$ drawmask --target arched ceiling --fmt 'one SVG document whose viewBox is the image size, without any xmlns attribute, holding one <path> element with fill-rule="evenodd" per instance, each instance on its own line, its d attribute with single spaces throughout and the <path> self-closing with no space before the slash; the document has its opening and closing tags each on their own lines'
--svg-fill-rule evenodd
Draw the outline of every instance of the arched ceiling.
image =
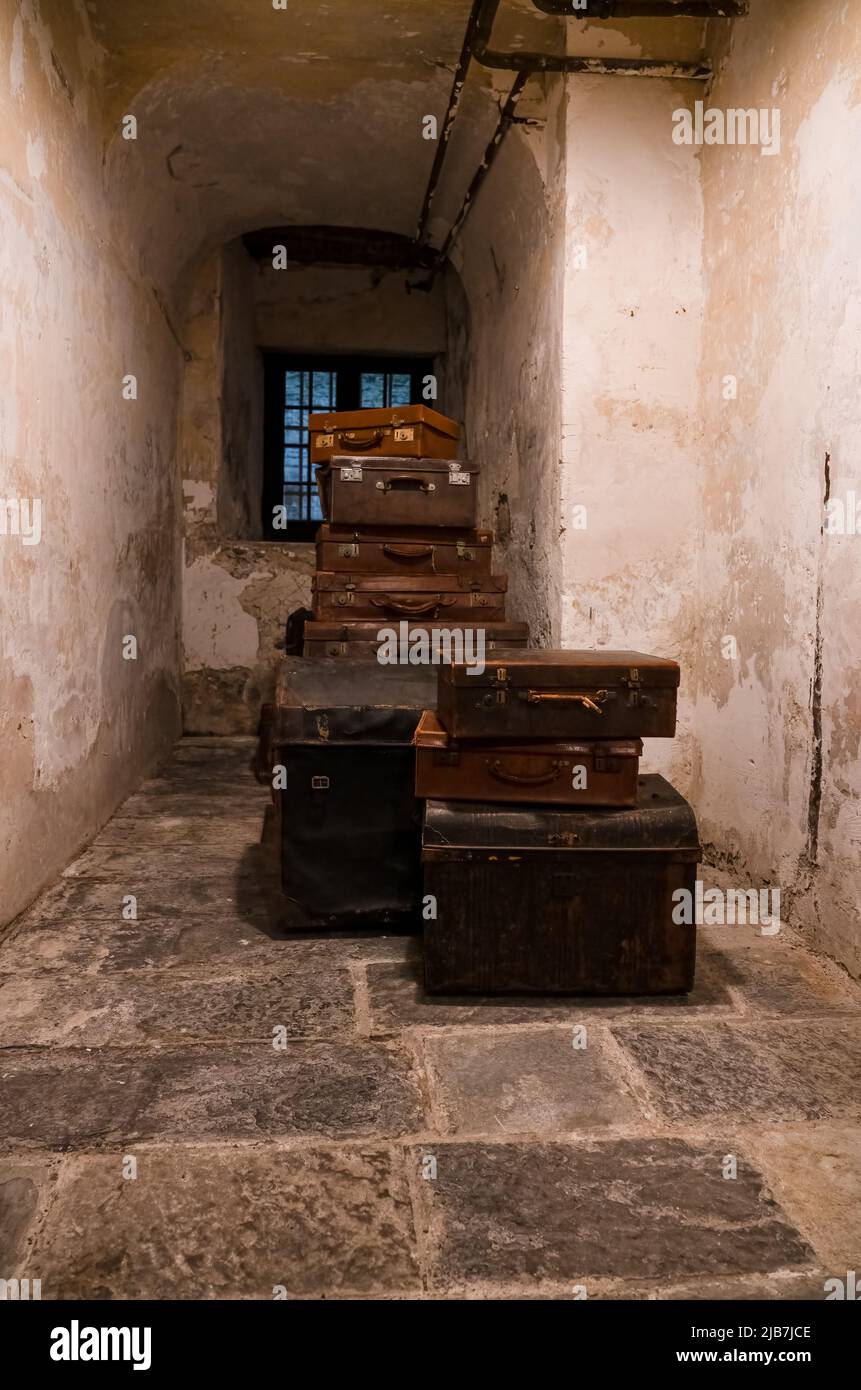
<svg viewBox="0 0 861 1390">
<path fill-rule="evenodd" d="M 315 5 L 289 0 L 284 12 L 265 0 L 87 0 L 94 35 L 105 51 L 103 98 L 106 180 L 114 205 L 121 208 L 143 271 L 170 296 L 199 256 L 229 238 L 258 227 L 285 224 L 359 225 L 402 234 L 413 233 L 436 147 L 420 135 L 423 115 L 443 116 L 470 9 L 469 0 L 350 0 Z M 575 30 L 577 51 L 607 56 L 656 51 L 659 57 L 699 57 L 704 26 L 694 21 L 572 25 L 539 13 L 528 0 L 505 0 L 494 33 L 495 47 L 562 51 Z M 444 235 L 496 121 L 497 95 L 510 86 L 511 74 L 491 72 L 474 63 L 446 174 L 435 204 L 431 232 Z M 540 77 L 531 84 L 523 114 L 541 114 L 544 86 Z M 138 119 L 137 141 L 122 139 L 121 119 L 130 113 Z"/>
</svg>

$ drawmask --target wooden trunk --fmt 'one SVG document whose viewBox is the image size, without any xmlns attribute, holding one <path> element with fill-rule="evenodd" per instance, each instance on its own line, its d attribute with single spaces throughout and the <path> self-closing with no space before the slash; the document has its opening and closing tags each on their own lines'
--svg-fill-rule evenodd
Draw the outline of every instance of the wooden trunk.
<svg viewBox="0 0 861 1390">
<path fill-rule="evenodd" d="M 309 414 L 311 461 L 317 465 L 339 455 L 360 455 L 364 457 L 398 457 L 452 459 L 457 458 L 460 429 L 458 423 L 425 406 L 412 405 L 395 407 Z"/>
<path fill-rule="evenodd" d="M 489 662 L 482 676 L 470 673 L 464 665 L 454 663 L 440 670 L 437 709 L 442 725 L 454 738 L 554 739 L 672 737 L 675 732 L 679 667 L 675 661 L 631 651 L 594 650 L 530 650 L 512 655 L 511 660 Z"/>
<path fill-rule="evenodd" d="M 313 584 L 314 618 L 324 621 L 402 617 L 451 620 L 459 619 L 504 621 L 507 577 L 488 575 L 478 580 L 466 574 L 390 576 L 317 572 Z"/>
<path fill-rule="evenodd" d="M 416 732 L 416 795 L 423 799 L 575 806 L 631 807 L 636 804 L 639 764 L 642 748 L 641 740 L 587 740 L 576 742 L 457 742 L 449 737 L 433 711 L 424 711 Z"/>
<path fill-rule="evenodd" d="M 316 539 L 316 570 L 338 573 L 370 573 L 380 575 L 461 574 L 477 577 L 491 573 L 493 534 L 488 531 L 427 529 L 415 532 L 385 528 L 338 526 L 325 523 L 319 528 Z"/>
<path fill-rule="evenodd" d="M 391 458 L 348 456 L 342 455 L 316 467 L 316 479 L 324 515 L 331 524 L 356 526 L 415 527 L 424 530 L 435 527 L 475 529 L 477 466 L 460 461 L 448 463 L 439 459 L 403 457 Z"/>
<path fill-rule="evenodd" d="M 699 847 L 696 824 L 690 806 L 662 777 L 649 775 L 640 778 L 637 807 L 630 810 L 567 810 L 493 806 L 485 803 L 428 801 L 423 830 L 423 898 L 434 897 L 436 917 L 424 921 L 425 984 L 429 993 L 496 994 L 648 995 L 683 993 L 693 988 L 695 961 L 695 926 L 680 921 L 682 905 L 673 895 L 683 889 L 694 899 Z"/>
</svg>

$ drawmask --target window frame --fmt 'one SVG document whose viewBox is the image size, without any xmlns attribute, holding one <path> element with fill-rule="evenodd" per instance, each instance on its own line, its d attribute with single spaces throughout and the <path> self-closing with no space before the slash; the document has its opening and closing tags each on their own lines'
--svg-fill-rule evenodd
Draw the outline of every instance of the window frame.
<svg viewBox="0 0 861 1390">
<path fill-rule="evenodd" d="M 335 411 L 360 410 L 361 375 L 376 371 L 411 376 L 411 397 L 414 403 L 422 403 L 422 378 L 435 371 L 434 357 L 428 354 L 351 353 L 347 354 L 307 353 L 269 349 L 263 351 L 263 484 L 261 500 L 262 537 L 268 541 L 295 542 L 312 541 L 320 524 L 320 520 L 289 521 L 284 529 L 276 530 L 273 525 L 273 510 L 284 500 L 284 448 L 285 376 L 288 371 L 337 373 Z M 313 482 L 313 468 L 308 459 L 309 476 Z M 439 400 L 431 403 L 434 409 L 441 409 Z"/>
</svg>

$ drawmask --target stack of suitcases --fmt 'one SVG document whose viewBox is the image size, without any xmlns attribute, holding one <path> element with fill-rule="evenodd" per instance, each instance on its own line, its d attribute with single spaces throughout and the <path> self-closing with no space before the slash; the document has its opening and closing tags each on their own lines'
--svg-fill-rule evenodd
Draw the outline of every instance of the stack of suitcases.
<svg viewBox="0 0 861 1390">
<path fill-rule="evenodd" d="M 305 623 L 305 656 L 375 658 L 381 629 L 394 629 L 405 646 L 419 629 L 432 641 L 439 631 L 482 629 L 486 649 L 527 645 L 527 625 L 506 622 L 507 576 L 492 573 L 493 533 L 476 529 L 476 466 L 458 458 L 459 425 L 425 406 L 404 407 L 310 416 L 311 456 L 326 521 L 317 533 L 317 563 L 313 594 L 313 621 Z"/>
<path fill-rule="evenodd" d="M 424 711 L 416 733 L 416 794 L 425 801 L 422 848 L 424 901 L 433 905 L 424 923 L 425 981 L 429 993 L 651 994 L 689 991 L 694 979 L 695 932 L 678 909 L 678 889 L 694 894 L 699 848 L 696 821 L 686 801 L 659 775 L 639 776 L 641 738 L 674 736 L 679 669 L 675 662 L 634 652 L 547 650 L 507 653 L 478 673 L 459 663 L 439 668 L 436 711 Z"/>
<path fill-rule="evenodd" d="M 304 654 L 281 662 L 275 705 L 265 712 L 257 770 L 262 781 L 281 771 L 275 796 L 283 891 L 300 912 L 289 925 L 337 928 L 384 923 L 424 926 L 425 988 L 447 994 L 648 994 L 685 992 L 694 982 L 695 932 L 674 909 L 678 889 L 694 893 L 699 850 L 696 822 L 688 804 L 662 777 L 639 775 L 642 738 L 674 736 L 679 669 L 675 662 L 630 651 L 529 651 L 527 625 L 505 621 L 506 577 L 491 572 L 492 534 L 476 529 L 475 468 L 457 457 L 458 426 L 423 406 L 311 418 L 312 448 L 326 521 L 318 532 L 313 619 L 304 624 Z M 422 664 L 375 661 L 383 632 L 395 625 L 403 643 L 418 630 L 481 630 L 483 659 L 451 657 Z"/>
</svg>

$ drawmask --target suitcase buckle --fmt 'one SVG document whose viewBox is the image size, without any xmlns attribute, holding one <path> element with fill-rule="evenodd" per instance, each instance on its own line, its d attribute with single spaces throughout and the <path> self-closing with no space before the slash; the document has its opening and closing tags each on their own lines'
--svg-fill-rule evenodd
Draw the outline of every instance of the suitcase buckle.
<svg viewBox="0 0 861 1390">
<path fill-rule="evenodd" d="M 475 554 L 473 550 L 466 547 L 463 541 L 457 540 L 457 559 L 460 561 L 472 562 L 475 558 Z"/>
<path fill-rule="evenodd" d="M 338 553 L 340 558 L 357 558 L 359 554 L 359 549 L 358 544 L 347 544 L 339 547 Z"/>
<path fill-rule="evenodd" d="M 362 468 L 361 464 L 342 466 L 340 469 L 340 476 L 342 481 L 362 481 Z"/>
</svg>

